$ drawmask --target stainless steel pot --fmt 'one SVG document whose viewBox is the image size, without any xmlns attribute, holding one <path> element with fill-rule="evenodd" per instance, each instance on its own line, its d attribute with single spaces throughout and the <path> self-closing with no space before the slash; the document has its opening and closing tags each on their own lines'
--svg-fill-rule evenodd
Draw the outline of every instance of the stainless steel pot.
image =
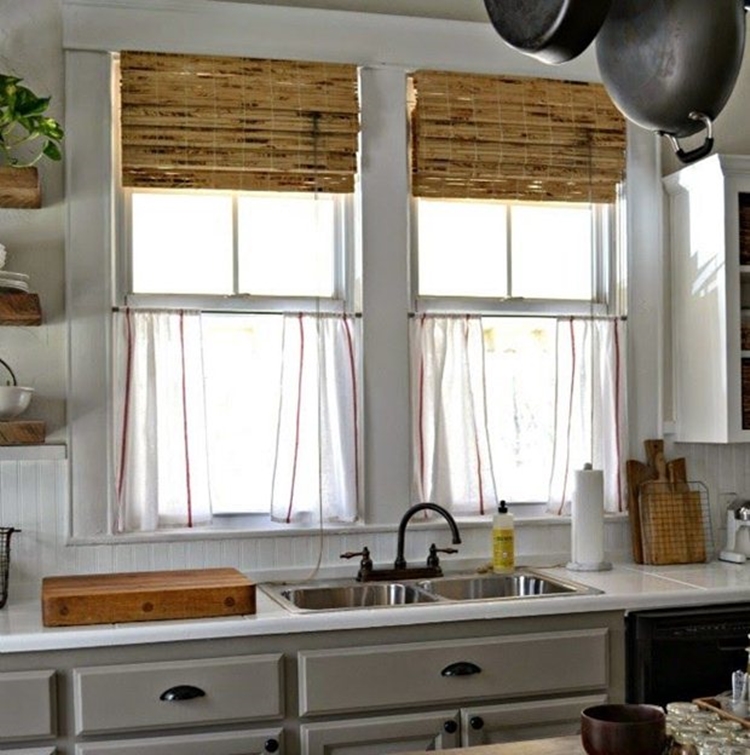
<svg viewBox="0 0 750 755">
<path fill-rule="evenodd" d="M 563 63 L 579 55 L 591 44 L 605 19 L 612 0 L 483 0 L 493 26 L 506 43 L 518 51 L 550 64 Z"/>
<path fill-rule="evenodd" d="M 709 153 L 713 145 L 712 125 L 731 95 L 740 70 L 745 44 L 745 3 L 741 0 L 614 0 L 596 38 L 596 55 L 602 80 L 614 103 L 628 119 L 643 127 L 668 137 L 679 159 L 685 162 L 693 162 Z M 704 144 L 686 153 L 679 145 L 679 139 L 699 133 L 703 129 L 707 130 Z"/>
</svg>

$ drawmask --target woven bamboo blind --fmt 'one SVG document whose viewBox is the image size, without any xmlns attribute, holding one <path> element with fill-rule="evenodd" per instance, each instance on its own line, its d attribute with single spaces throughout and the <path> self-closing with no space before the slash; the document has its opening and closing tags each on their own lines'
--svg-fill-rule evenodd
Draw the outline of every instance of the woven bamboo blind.
<svg viewBox="0 0 750 755">
<path fill-rule="evenodd" d="M 352 192 L 356 170 L 359 121 L 356 66 L 350 65 L 122 51 L 120 58 L 121 84 L 121 153 L 123 186 L 225 189 L 246 190 Z"/>
<path fill-rule="evenodd" d="M 612 103 L 602 85 L 535 78 L 515 78 L 427 71 L 419 71 L 413 75 L 414 107 L 412 113 L 412 193 L 421 197 L 603 202 L 613 202 L 617 183 L 622 180 L 625 162 L 625 121 Z"/>
</svg>

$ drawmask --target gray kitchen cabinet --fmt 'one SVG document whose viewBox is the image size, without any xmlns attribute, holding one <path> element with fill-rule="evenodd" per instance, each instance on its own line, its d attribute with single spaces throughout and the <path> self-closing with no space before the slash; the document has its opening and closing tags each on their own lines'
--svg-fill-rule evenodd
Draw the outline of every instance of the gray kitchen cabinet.
<svg viewBox="0 0 750 755">
<path fill-rule="evenodd" d="M 460 746 L 471 741 L 515 739 L 574 731 L 580 710 L 593 700 L 624 701 L 624 615 L 619 611 L 481 620 L 446 621 L 338 630 L 333 615 L 330 629 L 277 634 L 118 645 L 118 630 L 112 630 L 112 645 L 2 654 L 1 683 L 30 687 L 44 702 L 47 719 L 24 724 L 24 740 L 10 738 L 8 726 L 0 727 L 0 753 L 15 747 L 39 748 L 46 755 L 56 750 L 67 755 L 192 755 L 277 755 L 366 755 Z M 187 699 L 159 700 L 166 691 L 187 687 Z M 468 731 L 475 716 L 484 718 L 485 731 Z M 294 627 L 304 626 L 304 617 L 293 616 Z"/>
<path fill-rule="evenodd" d="M 580 731 L 580 714 L 583 709 L 590 706 L 608 702 L 607 694 L 595 694 L 569 697 L 470 707 L 461 710 L 460 715 L 461 747 L 484 745 L 543 738 L 574 735 Z"/>
<path fill-rule="evenodd" d="M 182 735 L 154 737 L 129 740 L 101 742 L 77 745 L 75 749 L 76 755 L 173 755 L 177 752 L 181 755 L 254 755 L 269 753 L 268 744 L 269 740 L 279 743 L 279 748 L 272 752 L 283 753 L 281 729 L 269 729 L 261 731 L 250 730 L 237 732 Z"/>
<path fill-rule="evenodd" d="M 2 750 L 3 755 L 54 755 L 58 752 L 55 748 L 43 747 L 37 748 L 28 748 L 20 749 Z"/>
<path fill-rule="evenodd" d="M 0 730 L 2 736 L 1 742 L 20 740 L 42 739 L 52 737 L 57 733 L 56 720 L 56 699 L 54 691 L 55 671 L 47 669 L 41 669 L 4 673 L 0 673 Z"/>
<path fill-rule="evenodd" d="M 610 700 L 610 630 L 600 627 L 514 634 L 503 636 L 303 651 L 298 654 L 299 696 L 301 755 L 335 755 L 336 750 L 362 755 L 521 740 L 576 733 L 582 708 Z M 367 716 L 368 711 L 395 709 L 407 712 L 392 716 Z M 310 723 L 306 720 L 323 716 L 338 716 L 334 721 Z M 434 711 L 428 706 L 451 704 L 456 707 Z M 498 701 L 487 705 L 478 704 L 483 701 Z M 354 714 L 342 721 L 341 714 Z"/>
<path fill-rule="evenodd" d="M 300 728 L 300 752 L 304 755 L 322 754 L 329 755 L 378 755 L 390 753 L 446 749 L 460 747 L 460 733 L 456 710 L 442 710 L 440 711 L 418 712 L 402 715 L 357 717 L 321 723 L 303 724 Z"/>
</svg>

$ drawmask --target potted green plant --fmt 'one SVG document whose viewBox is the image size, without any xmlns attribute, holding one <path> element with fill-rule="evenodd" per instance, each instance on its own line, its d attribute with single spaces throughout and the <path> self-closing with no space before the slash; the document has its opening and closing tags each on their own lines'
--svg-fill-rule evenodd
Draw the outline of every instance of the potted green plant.
<svg viewBox="0 0 750 755">
<path fill-rule="evenodd" d="M 44 157 L 57 162 L 62 158 L 61 144 L 65 132 L 55 119 L 45 114 L 50 102 L 50 97 L 40 97 L 19 82 L 23 80 L 13 75 L 0 74 L 0 185 L 0 205 L 15 207 L 39 206 L 40 201 L 38 177 L 35 164 Z"/>
</svg>

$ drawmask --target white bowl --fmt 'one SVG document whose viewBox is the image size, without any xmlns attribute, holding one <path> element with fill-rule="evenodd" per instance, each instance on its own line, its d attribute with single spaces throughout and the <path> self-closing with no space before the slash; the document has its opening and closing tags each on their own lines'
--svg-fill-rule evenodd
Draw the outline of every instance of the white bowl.
<svg viewBox="0 0 750 755">
<path fill-rule="evenodd" d="M 16 386 L 0 386 L 0 420 L 7 420 L 12 419 L 18 416 L 27 409 L 31 400 L 34 389 L 30 387 Z"/>
</svg>

